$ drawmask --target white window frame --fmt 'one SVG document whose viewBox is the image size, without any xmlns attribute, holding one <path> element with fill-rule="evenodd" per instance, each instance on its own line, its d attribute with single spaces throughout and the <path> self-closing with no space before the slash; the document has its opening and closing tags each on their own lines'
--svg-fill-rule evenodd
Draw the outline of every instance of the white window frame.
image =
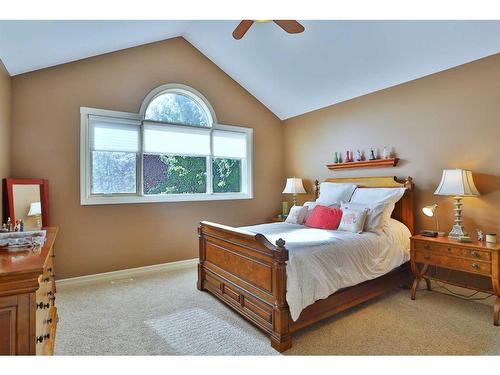
<svg viewBox="0 0 500 375">
<path fill-rule="evenodd" d="M 203 95 L 188 86 L 177 84 L 167 84 L 154 89 L 147 95 L 142 104 L 139 113 L 132 113 L 86 107 L 80 107 L 81 124 L 80 129 L 80 205 L 122 204 L 165 202 L 200 201 L 253 199 L 253 128 L 222 124 L 217 123 L 213 109 Z M 143 195 L 143 176 L 142 172 L 143 154 L 143 123 L 152 121 L 144 119 L 144 114 L 150 101 L 165 91 L 182 91 L 201 104 L 210 116 L 211 124 L 211 143 L 210 147 L 211 151 L 207 165 L 207 193 L 185 194 L 167 194 Z M 119 193 L 115 194 L 91 194 L 91 187 L 92 177 L 91 166 L 90 133 L 89 116 L 98 116 L 123 119 L 130 121 L 137 121 L 141 129 L 141 147 L 138 154 L 137 171 L 137 185 L 138 191 L 134 194 Z M 238 193 L 214 193 L 212 184 L 213 130 L 223 130 L 244 133 L 246 134 L 247 148 L 246 162 L 242 164 L 242 177 L 241 186 L 243 191 Z"/>
</svg>

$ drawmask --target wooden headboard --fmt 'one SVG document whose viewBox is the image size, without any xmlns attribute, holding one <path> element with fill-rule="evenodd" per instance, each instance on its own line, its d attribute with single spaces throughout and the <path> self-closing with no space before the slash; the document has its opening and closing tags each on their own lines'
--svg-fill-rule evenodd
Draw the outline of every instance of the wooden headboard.
<svg viewBox="0 0 500 375">
<path fill-rule="evenodd" d="M 413 196 L 414 186 L 412 177 L 408 177 L 402 181 L 393 176 L 383 176 L 379 177 L 363 177 L 341 178 L 329 178 L 324 181 L 326 182 L 341 183 L 353 183 L 362 188 L 406 188 L 406 191 L 402 198 L 396 203 L 395 208 L 392 214 L 393 218 L 403 223 L 408 227 L 412 234 L 414 234 L 414 223 L 413 200 Z M 318 198 L 319 194 L 319 181 L 315 180 L 315 197 Z"/>
</svg>

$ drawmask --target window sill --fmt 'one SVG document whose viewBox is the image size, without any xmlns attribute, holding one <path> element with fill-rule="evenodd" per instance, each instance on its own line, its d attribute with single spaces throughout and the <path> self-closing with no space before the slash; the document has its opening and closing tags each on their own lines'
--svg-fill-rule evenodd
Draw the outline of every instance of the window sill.
<svg viewBox="0 0 500 375">
<path fill-rule="evenodd" d="M 167 195 L 145 196 L 101 196 L 81 197 L 80 205 L 97 205 L 120 204 L 151 203 L 178 202 L 218 201 L 221 200 L 238 200 L 251 199 L 253 198 L 252 194 L 244 193 L 229 193 L 225 194 L 183 194 Z"/>
</svg>

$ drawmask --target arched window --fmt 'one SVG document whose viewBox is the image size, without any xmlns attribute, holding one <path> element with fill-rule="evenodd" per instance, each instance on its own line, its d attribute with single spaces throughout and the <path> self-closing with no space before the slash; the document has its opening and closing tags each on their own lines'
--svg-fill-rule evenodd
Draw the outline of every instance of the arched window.
<svg viewBox="0 0 500 375">
<path fill-rule="evenodd" d="M 210 127 L 212 122 L 205 108 L 200 103 L 189 96 L 177 90 L 173 91 L 166 91 L 155 97 L 150 101 L 146 109 L 144 117 L 148 120 L 197 126 Z"/>
<path fill-rule="evenodd" d="M 85 152 L 82 156 L 85 166 L 82 170 L 82 204 L 224 199 L 252 198 L 251 161 L 252 129 L 248 128 L 218 124 L 212 106 L 202 94 L 188 86 L 177 84 L 167 84 L 152 90 L 145 98 L 138 114 L 82 108 L 82 128 L 85 134 L 81 144 Z"/>
</svg>

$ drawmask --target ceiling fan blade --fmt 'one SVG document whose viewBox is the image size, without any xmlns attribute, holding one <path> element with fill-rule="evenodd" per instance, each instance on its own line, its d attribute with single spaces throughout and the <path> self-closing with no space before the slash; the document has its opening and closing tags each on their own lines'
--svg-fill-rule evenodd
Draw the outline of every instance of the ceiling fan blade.
<svg viewBox="0 0 500 375">
<path fill-rule="evenodd" d="M 304 31 L 305 29 L 300 23 L 294 20 L 273 20 L 274 22 L 284 30 L 289 33 L 300 33 Z"/>
<path fill-rule="evenodd" d="M 242 38 L 251 26 L 252 25 L 254 21 L 250 20 L 242 20 L 235 29 L 232 34 L 234 38 L 238 40 Z"/>
</svg>

